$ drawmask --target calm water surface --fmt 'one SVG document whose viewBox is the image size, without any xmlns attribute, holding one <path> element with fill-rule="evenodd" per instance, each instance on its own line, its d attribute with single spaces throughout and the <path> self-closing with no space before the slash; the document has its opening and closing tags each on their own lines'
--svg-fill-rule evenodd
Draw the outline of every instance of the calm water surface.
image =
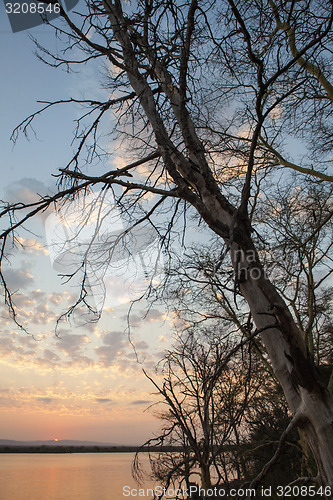
<svg viewBox="0 0 333 500">
<path fill-rule="evenodd" d="M 123 496 L 123 487 L 127 485 L 138 488 L 131 475 L 131 463 L 135 454 L 129 453 L 86 453 L 82 454 L 0 454 L 0 500 L 124 500 L 131 497 Z M 142 464 L 147 464 L 149 459 L 143 454 Z M 147 481 L 144 485 L 145 488 L 154 486 Z M 152 497 L 136 497 L 148 500 Z"/>
</svg>

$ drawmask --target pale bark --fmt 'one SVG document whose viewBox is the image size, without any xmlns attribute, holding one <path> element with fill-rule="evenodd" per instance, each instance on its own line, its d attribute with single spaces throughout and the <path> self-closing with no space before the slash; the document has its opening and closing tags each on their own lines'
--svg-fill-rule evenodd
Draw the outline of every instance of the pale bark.
<svg viewBox="0 0 333 500">
<path fill-rule="evenodd" d="M 276 326 L 265 330 L 261 333 L 261 337 L 270 358 L 274 372 L 282 387 L 290 409 L 293 415 L 297 415 L 298 425 L 303 431 L 315 458 L 318 469 L 318 482 L 322 485 L 333 486 L 333 404 L 327 389 L 322 381 L 308 352 L 300 331 L 297 327 L 286 305 L 272 284 L 263 275 L 263 270 L 258 260 L 254 266 L 254 262 L 247 263 L 248 267 L 259 271 L 258 279 L 248 279 L 240 285 L 240 289 L 249 306 L 258 329 L 262 329 L 276 322 Z"/>
<path fill-rule="evenodd" d="M 286 304 L 270 281 L 266 278 L 252 241 L 250 224 L 243 211 L 241 218 L 238 212 L 222 194 L 206 161 L 204 148 L 196 133 L 195 127 L 185 105 L 185 97 L 172 82 L 166 70 L 155 58 L 153 67 L 155 74 L 171 104 L 188 152 L 188 159 L 178 150 L 170 139 L 163 122 L 156 108 L 154 97 L 148 83 L 140 73 L 135 54 L 133 50 L 119 1 L 106 3 L 114 35 L 122 48 L 129 82 L 139 98 L 142 107 L 153 130 L 158 148 L 167 170 L 177 186 L 179 196 L 192 204 L 211 229 L 229 245 L 237 282 L 241 292 L 249 306 L 257 328 L 262 331 L 261 337 L 270 359 L 274 372 L 282 387 L 291 412 L 295 416 L 305 435 L 317 463 L 319 484 L 333 486 L 333 404 L 308 352 L 304 340 L 291 315 Z M 144 42 L 137 39 L 149 59 L 151 50 Z M 245 254 L 239 262 L 239 251 Z M 250 251 L 251 259 L 247 256 Z"/>
</svg>

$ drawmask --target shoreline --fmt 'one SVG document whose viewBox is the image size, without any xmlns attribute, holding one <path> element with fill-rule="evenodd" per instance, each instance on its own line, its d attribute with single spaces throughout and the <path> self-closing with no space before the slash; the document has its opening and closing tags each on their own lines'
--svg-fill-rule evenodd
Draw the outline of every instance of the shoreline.
<svg viewBox="0 0 333 500">
<path fill-rule="evenodd" d="M 100 446 L 96 445 L 90 446 L 83 446 L 49 445 L 30 446 L 28 445 L 4 445 L 0 447 L 0 454 L 13 453 L 19 453 L 17 454 L 26 453 L 50 454 L 67 453 L 137 453 L 135 452 L 146 453 L 169 452 L 180 451 L 180 449 L 176 447 L 161 447 L 141 448 L 138 446 Z"/>
</svg>

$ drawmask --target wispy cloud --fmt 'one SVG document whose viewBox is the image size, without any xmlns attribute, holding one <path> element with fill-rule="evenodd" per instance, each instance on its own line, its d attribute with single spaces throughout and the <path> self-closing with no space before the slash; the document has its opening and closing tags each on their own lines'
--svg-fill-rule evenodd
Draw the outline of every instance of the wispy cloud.
<svg viewBox="0 0 333 500">
<path fill-rule="evenodd" d="M 10 268 L 6 270 L 5 275 L 7 284 L 10 290 L 15 291 L 24 289 L 28 286 L 32 284 L 34 280 L 33 276 L 29 270 L 29 265 L 26 261 L 21 264 L 20 268 L 14 269 Z M 16 296 L 16 302 L 19 301 Z"/>
</svg>

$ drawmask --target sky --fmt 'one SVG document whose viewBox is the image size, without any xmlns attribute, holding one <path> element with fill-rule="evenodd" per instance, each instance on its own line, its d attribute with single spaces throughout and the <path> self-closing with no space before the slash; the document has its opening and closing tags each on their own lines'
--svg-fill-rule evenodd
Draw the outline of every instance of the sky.
<svg viewBox="0 0 333 500">
<path fill-rule="evenodd" d="M 143 373 L 143 369 L 153 376 L 155 365 L 172 343 L 174 330 L 178 320 L 157 303 L 147 310 L 147 302 L 136 301 L 129 317 L 129 298 L 138 298 L 149 258 L 163 265 L 156 242 L 134 254 L 129 266 L 137 274 L 134 283 L 124 269 L 123 261 L 119 258 L 114 267 L 98 273 L 98 263 L 89 265 L 91 299 L 101 313 L 101 320 L 93 322 L 94 317 L 75 313 L 70 321 L 58 320 L 77 299 L 79 290 L 74 281 L 64 283 L 59 274 L 64 272 L 63 261 L 70 270 L 79 254 L 79 244 L 86 244 L 92 229 L 86 223 L 79 242 L 63 237 L 71 234 L 73 213 L 75 221 L 85 219 L 86 213 L 79 201 L 58 215 L 50 210 L 36 217 L 26 230 L 22 230 L 4 270 L 10 289 L 15 292 L 13 296 L 19 321 L 27 331 L 18 328 L 10 317 L 6 306 L 0 301 L 0 439 L 29 440 L 72 439 L 124 444 L 141 444 L 158 432 L 161 423 L 155 416 L 157 397 L 153 386 Z M 34 54 L 35 47 L 30 37 L 36 38 L 41 45 L 57 46 L 53 30 L 46 26 L 40 26 L 27 31 L 12 33 L 3 5 L 0 1 L 0 66 L 1 70 L 0 117 L 0 198 L 9 202 L 36 200 L 36 194 L 55 192 L 55 178 L 51 176 L 65 166 L 72 156 L 75 147 L 71 143 L 77 120 L 82 112 L 78 106 L 59 105 L 37 116 L 27 138 L 21 133 L 15 145 L 9 140 L 13 130 L 27 117 L 45 105 L 39 101 L 51 101 L 59 99 L 85 98 L 105 100 L 110 96 L 100 84 L 104 73 L 98 65 L 90 64 L 68 74 L 64 68 L 55 69 L 45 65 Z M 108 170 L 125 165 L 127 161 L 111 137 L 104 137 L 102 144 L 112 155 L 102 167 Z M 104 205 L 113 214 L 103 229 L 104 236 L 122 228 L 120 217 L 112 207 L 113 199 L 105 199 Z M 305 145 L 293 139 L 286 144 L 295 161 L 303 154 Z M 99 206 L 98 192 L 90 192 L 87 198 L 89 203 Z M 106 132 L 112 129 L 112 115 L 105 122 Z M 107 292 L 104 304 L 103 286 Z"/>
<path fill-rule="evenodd" d="M 57 227 L 56 216 L 49 211 L 38 217 L 29 227 L 30 231 L 20 231 L 19 245 L 12 249 L 10 259 L 5 268 L 8 283 L 15 292 L 14 297 L 19 320 L 28 333 L 16 327 L 2 302 L 0 308 L 0 439 L 33 440 L 65 439 L 88 440 L 120 444 L 141 444 L 158 430 L 160 423 L 152 410 L 144 411 L 157 400 L 154 389 L 143 373 L 143 368 L 153 375 L 155 364 L 170 345 L 174 321 L 161 306 L 153 306 L 147 315 L 146 303 L 138 301 L 130 315 L 131 333 L 128 332 L 128 303 L 120 286 L 109 277 L 108 287 L 109 295 L 98 323 L 77 315 L 69 322 L 61 320 L 55 333 L 57 320 L 75 300 L 78 290 L 74 283 L 62 283 L 55 263 L 56 257 L 49 242 Z M 14 148 L 10 140 L 11 131 L 25 118 L 41 106 L 37 101 L 94 94 L 97 98 L 105 95 L 105 90 L 98 90 L 99 73 L 87 67 L 81 68 L 79 73 L 68 73 L 45 66 L 33 53 L 34 47 L 29 34 L 45 45 L 53 38 L 53 31 L 43 26 L 12 34 L 3 6 L 0 2 L 1 113 L 0 124 L 1 169 L 0 197 L 11 202 L 20 200 L 29 201 L 53 188 L 51 175 L 66 164 L 72 152 L 71 139 L 79 109 L 65 106 L 53 109 L 38 117 L 28 141 L 21 135 Z M 121 162 L 119 155 L 115 155 L 113 163 Z"/>
</svg>

